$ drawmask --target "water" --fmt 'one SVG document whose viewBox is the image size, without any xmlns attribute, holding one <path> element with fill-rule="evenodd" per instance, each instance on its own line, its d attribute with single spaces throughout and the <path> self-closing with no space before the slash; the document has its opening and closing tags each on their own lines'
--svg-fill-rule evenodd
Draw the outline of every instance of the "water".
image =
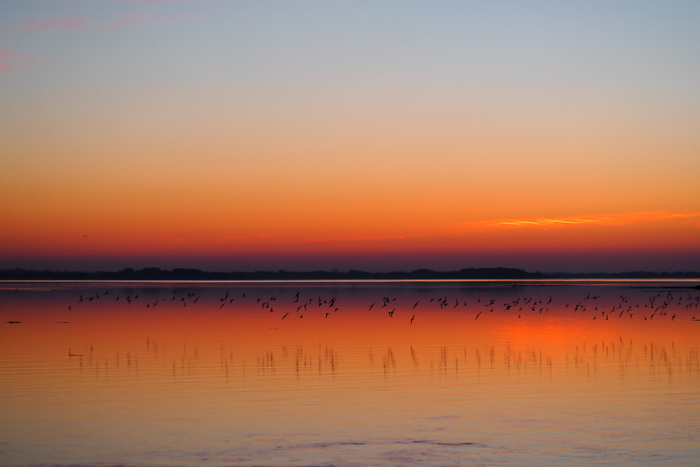
<svg viewBox="0 0 700 467">
<path fill-rule="evenodd" d="M 297 283 L 2 283 L 0 287 L 0 465 L 71 464 L 170 465 L 406 465 L 696 465 L 700 455 L 700 320 L 700 291 L 692 288 L 698 282 L 602 281 L 548 282 L 479 282 Z"/>
</svg>

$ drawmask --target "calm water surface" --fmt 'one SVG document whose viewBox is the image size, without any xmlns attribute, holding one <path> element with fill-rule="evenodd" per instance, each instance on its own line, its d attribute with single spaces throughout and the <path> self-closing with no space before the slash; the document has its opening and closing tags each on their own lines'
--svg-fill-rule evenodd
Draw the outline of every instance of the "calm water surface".
<svg viewBox="0 0 700 467">
<path fill-rule="evenodd" d="M 695 282 L 630 282 L 580 281 L 572 283 L 533 282 L 363 283 L 0 283 L 0 465 L 72 464 L 173 465 L 648 465 L 694 466 L 700 457 L 700 293 Z"/>
</svg>

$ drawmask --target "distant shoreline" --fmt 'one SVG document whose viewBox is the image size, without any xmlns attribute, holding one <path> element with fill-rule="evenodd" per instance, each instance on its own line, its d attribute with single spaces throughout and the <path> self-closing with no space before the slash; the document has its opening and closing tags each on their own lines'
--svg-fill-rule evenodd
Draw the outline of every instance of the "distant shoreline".
<svg viewBox="0 0 700 467">
<path fill-rule="evenodd" d="M 238 281 L 285 281 L 290 280 L 309 281 L 384 280 L 504 280 L 515 279 L 519 280 L 566 279 L 700 279 L 700 272 L 679 271 L 673 272 L 634 271 L 615 273 L 553 273 L 531 272 L 515 268 L 471 268 L 452 271 L 435 271 L 427 269 L 419 269 L 412 271 L 372 272 L 355 270 L 345 271 L 252 271 L 214 272 L 195 269 L 177 268 L 170 270 L 155 268 L 146 268 L 138 270 L 127 268 L 120 271 L 64 271 L 13 269 L 0 270 L 0 280 L 6 281 L 19 280 L 55 280 L 88 281 L 110 280 L 121 281 L 223 281 L 227 280 Z"/>
</svg>

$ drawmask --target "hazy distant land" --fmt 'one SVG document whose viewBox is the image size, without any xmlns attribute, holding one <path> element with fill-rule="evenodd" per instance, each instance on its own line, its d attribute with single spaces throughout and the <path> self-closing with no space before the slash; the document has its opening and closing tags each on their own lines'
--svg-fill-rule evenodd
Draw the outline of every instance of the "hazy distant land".
<svg viewBox="0 0 700 467">
<path fill-rule="evenodd" d="M 128 268 L 118 271 L 65 271 L 14 269 L 0 270 L 0 280 L 156 280 L 160 281 L 179 280 L 205 281 L 212 280 L 437 280 L 472 279 L 476 280 L 491 279 L 665 279 L 685 279 L 700 278 L 700 272 L 680 271 L 672 272 L 634 271 L 614 273 L 553 273 L 531 272 L 515 268 L 470 268 L 452 271 L 435 271 L 427 269 L 419 269 L 411 271 L 373 272 L 355 270 L 343 271 L 334 270 L 330 271 L 321 270 L 313 271 L 251 271 L 215 272 L 184 268 L 168 270 L 152 267 L 138 270 Z"/>
</svg>

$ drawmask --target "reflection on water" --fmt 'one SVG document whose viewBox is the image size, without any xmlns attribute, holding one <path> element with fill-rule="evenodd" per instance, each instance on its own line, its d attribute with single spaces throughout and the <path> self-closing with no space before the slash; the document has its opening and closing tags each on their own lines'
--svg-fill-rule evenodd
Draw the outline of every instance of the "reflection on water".
<svg viewBox="0 0 700 467">
<path fill-rule="evenodd" d="M 191 464 L 339 465 L 394 464 L 578 465 L 587 464 L 695 465 L 700 452 L 696 436 L 700 427 L 700 292 L 689 283 L 599 283 L 553 284 L 501 283 L 264 284 L 236 283 L 200 284 L 3 284 L 0 296 L 0 461 L 3 465 L 101 463 L 173 465 Z"/>
</svg>

